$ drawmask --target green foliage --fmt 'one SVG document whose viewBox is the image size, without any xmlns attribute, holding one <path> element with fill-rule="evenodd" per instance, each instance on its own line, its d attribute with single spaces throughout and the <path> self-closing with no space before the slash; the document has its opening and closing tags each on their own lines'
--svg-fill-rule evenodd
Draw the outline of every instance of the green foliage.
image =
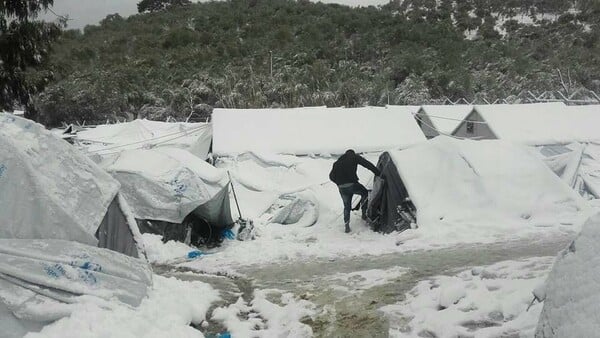
<svg viewBox="0 0 600 338">
<path fill-rule="evenodd" d="M 174 6 L 181 6 L 191 4 L 191 0 L 142 0 L 137 4 L 137 8 L 139 13 L 150 12 L 154 12 L 163 10 L 168 9 Z"/>
<path fill-rule="evenodd" d="M 32 72 L 32 67 L 41 66 L 46 62 L 50 49 L 51 43 L 58 37 L 60 30 L 57 25 L 35 21 L 31 21 L 41 9 L 45 9 L 52 5 L 53 0 L 0 0 L 0 109 L 11 109 L 17 105 L 25 106 L 29 104 L 31 95 L 41 90 L 50 79 L 51 73 L 47 71 Z"/>
<path fill-rule="evenodd" d="M 49 124 L 75 120 L 97 122 L 138 114 L 158 117 L 162 114 L 186 117 L 202 105 L 243 108 L 279 106 L 288 107 L 318 105 L 351 106 L 434 102 L 446 97 L 454 100 L 486 96 L 492 100 L 527 90 L 560 90 L 556 69 L 569 70 L 574 83 L 595 89 L 600 80 L 600 15 L 590 15 L 585 11 L 567 12 L 572 8 L 600 12 L 594 1 L 506 0 L 407 0 L 380 8 L 370 7 L 353 8 L 337 5 L 287 0 L 230 0 L 192 4 L 129 17 L 109 16 L 98 26 L 87 26 L 83 33 L 68 31 L 63 34 L 47 69 L 57 75 L 55 80 L 36 101 L 42 120 Z M 523 24 L 519 19 L 530 14 L 536 24 Z"/>
</svg>

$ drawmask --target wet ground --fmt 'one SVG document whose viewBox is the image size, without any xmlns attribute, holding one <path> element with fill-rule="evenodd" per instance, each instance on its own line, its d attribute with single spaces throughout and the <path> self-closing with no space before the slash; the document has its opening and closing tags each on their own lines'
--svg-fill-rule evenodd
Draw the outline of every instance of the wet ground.
<svg viewBox="0 0 600 338">
<path fill-rule="evenodd" d="M 444 249 L 347 258 L 342 257 L 335 260 L 315 260 L 297 261 L 292 263 L 245 267 L 237 270 L 243 277 L 233 277 L 196 274 L 192 274 L 184 269 L 175 269 L 171 267 L 155 267 L 155 272 L 187 280 L 201 280 L 209 283 L 220 290 L 224 301 L 214 306 L 222 306 L 235 302 L 241 295 L 247 303 L 252 299 L 253 289 L 274 289 L 292 293 L 300 298 L 309 300 L 317 305 L 318 315 L 314 318 L 306 318 L 303 322 L 311 326 L 316 337 L 388 337 L 389 323 L 378 309 L 386 305 L 396 303 L 403 300 L 406 293 L 420 281 L 436 275 L 453 274 L 474 266 L 489 265 L 500 261 L 542 256 L 554 256 L 569 244 L 572 238 L 566 235 L 561 237 L 543 238 L 533 238 L 515 241 L 481 245 L 473 244 Z M 210 333 L 222 332 L 223 328 L 217 323 L 210 323 L 208 328 L 202 331 Z M 378 274 L 386 276 L 378 279 Z M 368 271 L 374 269 L 382 271 Z"/>
</svg>

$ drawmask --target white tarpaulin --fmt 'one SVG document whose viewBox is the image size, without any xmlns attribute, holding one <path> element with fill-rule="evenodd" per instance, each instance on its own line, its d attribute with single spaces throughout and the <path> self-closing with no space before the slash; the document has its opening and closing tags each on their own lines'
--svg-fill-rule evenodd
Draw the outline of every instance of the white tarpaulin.
<svg viewBox="0 0 600 338">
<path fill-rule="evenodd" d="M 566 183 L 581 195 L 588 198 L 600 198 L 600 145 L 592 143 L 587 144 L 575 143 L 565 145 L 554 145 L 538 147 L 536 149 L 542 159 L 548 166 L 553 171 Z"/>
<path fill-rule="evenodd" d="M 527 147 L 498 140 L 477 141 L 461 140 L 440 136 L 427 142 L 402 151 L 389 152 L 417 210 L 417 219 L 419 226 L 426 227 L 438 224 L 443 225 L 472 223 L 475 227 L 484 227 L 486 223 L 504 223 L 508 225 L 531 224 L 537 225 L 552 224 L 562 217 L 572 216 L 585 206 L 583 200 L 558 177 Z"/>
<path fill-rule="evenodd" d="M 100 125 L 96 127 L 78 132 L 76 138 L 79 144 L 84 145 L 91 154 L 110 155 L 125 150 L 159 147 L 174 147 L 186 149 L 195 155 L 203 159 L 207 158 L 212 138 L 212 129 L 209 123 L 162 122 L 140 119 L 129 122 L 114 124 Z"/>
<path fill-rule="evenodd" d="M 49 132 L 40 124 L 8 114 L 0 114 L 0 221 L 0 238 L 50 238 L 71 240 L 96 246 L 97 241 L 94 235 L 119 189 L 119 183 L 71 145 Z"/>
<path fill-rule="evenodd" d="M 233 156 L 248 152 L 303 155 L 310 154 L 343 154 L 347 149 L 351 148 L 360 153 L 402 148 L 418 143 L 426 139 L 413 116 L 416 111 L 415 107 L 399 106 L 387 107 L 335 108 L 320 107 L 277 109 L 215 109 L 213 113 L 213 124 L 214 132 L 213 153 L 222 156 Z"/>
<path fill-rule="evenodd" d="M 0 239 L 0 321 L 3 333 L 10 337 L 20 337 L 27 331 L 39 329 L 41 324 L 45 324 L 70 314 L 75 303 L 91 300 L 89 296 L 108 301 L 117 300 L 132 306 L 138 306 L 152 284 L 151 270 L 146 262 L 108 250 L 98 248 L 70 241 L 58 240 L 34 240 Z"/>
<path fill-rule="evenodd" d="M 199 206 L 209 201 L 225 187 L 228 183 L 226 172 L 216 168 L 185 150 L 174 148 L 160 148 L 148 150 L 131 150 L 120 153 L 117 158 L 102 165 L 122 184 L 121 192 L 137 219 L 158 220 L 174 223 L 181 223 L 186 216 Z"/>
</svg>

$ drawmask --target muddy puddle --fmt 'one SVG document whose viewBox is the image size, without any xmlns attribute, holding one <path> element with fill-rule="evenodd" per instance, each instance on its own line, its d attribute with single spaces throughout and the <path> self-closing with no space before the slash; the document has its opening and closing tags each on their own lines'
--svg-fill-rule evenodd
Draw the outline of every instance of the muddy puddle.
<svg viewBox="0 0 600 338">
<path fill-rule="evenodd" d="M 554 256 L 569 244 L 572 238 L 566 235 L 562 237 L 531 239 L 490 244 L 465 245 L 446 249 L 347 258 L 341 257 L 334 260 L 309 260 L 283 264 L 272 264 L 265 266 L 251 266 L 240 268 L 237 272 L 245 277 L 234 277 L 194 274 L 180 268 L 166 267 L 155 267 L 155 273 L 187 280 L 199 280 L 209 283 L 221 292 L 223 301 L 214 306 L 223 306 L 236 302 L 240 296 L 247 302 L 251 301 L 254 289 L 274 289 L 293 293 L 296 297 L 308 300 L 317 305 L 318 315 L 313 318 L 307 318 L 302 322 L 311 326 L 315 337 L 388 337 L 390 322 L 378 311 L 381 307 L 404 300 L 405 294 L 420 281 L 436 275 L 452 275 L 474 266 L 493 264 L 500 261 L 542 256 Z M 211 333 L 223 332 L 224 328 L 212 322 L 205 332 Z"/>
</svg>

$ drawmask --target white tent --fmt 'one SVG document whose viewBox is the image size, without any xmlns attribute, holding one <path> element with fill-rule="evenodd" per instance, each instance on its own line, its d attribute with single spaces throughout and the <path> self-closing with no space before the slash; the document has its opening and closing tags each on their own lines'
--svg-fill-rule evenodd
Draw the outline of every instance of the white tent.
<svg viewBox="0 0 600 338">
<path fill-rule="evenodd" d="M 202 159 L 206 159 L 209 152 L 212 136 L 212 131 L 210 123 L 186 123 L 180 122 L 172 123 L 139 119 L 130 122 L 102 125 L 93 128 L 78 132 L 76 138 L 79 144 L 84 145 L 91 154 L 110 155 L 123 150 L 138 149 L 147 149 L 157 147 L 178 147 L 189 151 Z"/>
<path fill-rule="evenodd" d="M 438 135 L 451 135 L 457 128 L 462 121 L 472 112 L 473 105 L 458 104 L 456 105 L 422 105 L 416 115 L 417 122 L 423 130 L 425 134 L 428 138 L 434 137 Z"/>
<path fill-rule="evenodd" d="M 114 176 L 122 185 L 121 192 L 128 203 L 131 207 L 136 219 L 145 220 L 158 220 L 173 223 L 181 223 L 185 217 L 199 207 L 212 201 L 216 198 L 228 199 L 228 179 L 225 171 L 214 167 L 185 150 L 174 148 L 159 148 L 147 150 L 143 149 L 124 151 L 116 158 L 102 164 L 106 170 Z M 226 206 L 216 203 L 206 212 L 210 214 L 202 216 L 208 221 L 230 222 L 230 211 L 228 201 Z M 229 220 L 224 220 L 222 216 L 229 213 Z"/>
<path fill-rule="evenodd" d="M 537 103 L 533 104 L 510 104 L 476 105 L 473 110 L 455 131 L 454 135 L 462 137 L 491 139 L 496 138 L 531 145 L 565 144 L 573 142 L 588 142 L 600 140 L 600 136 L 596 126 L 600 124 L 600 106 L 595 106 L 584 108 L 568 107 L 562 103 Z"/>
<path fill-rule="evenodd" d="M 585 206 L 583 200 L 553 173 L 526 147 L 498 140 L 479 141 L 459 140 L 441 136 L 402 151 L 391 151 L 389 154 L 405 188 L 417 211 L 417 223 L 424 228 L 437 228 L 460 224 L 471 224 L 475 227 L 484 227 L 491 224 L 501 224 L 519 227 L 528 224 L 554 224 L 558 218 L 575 214 Z M 387 189 L 403 189 L 391 186 Z"/>
<path fill-rule="evenodd" d="M 130 225 L 127 221 L 131 219 L 127 213 L 127 208 L 118 199 L 119 183 L 78 150 L 40 125 L 29 120 L 6 114 L 0 114 L 0 218 L 2 222 L 0 229 L 0 238 L 45 239 L 49 238 L 75 241 L 95 246 L 99 244 L 137 257 L 143 246 L 135 224 Z M 123 238 L 112 238 L 118 242 L 108 243 L 106 237 L 100 236 L 100 244 L 95 235 L 100 230 L 103 235 L 112 236 L 118 231 Z"/>
<path fill-rule="evenodd" d="M 346 108 L 322 108 L 258 109 L 215 109 L 213 113 L 213 151 L 218 156 L 235 156 L 246 152 L 305 155 L 310 154 L 340 154 L 350 148 L 360 152 L 371 152 L 397 148 L 403 148 L 425 140 L 425 137 L 414 119 L 410 109 L 403 106 L 391 106 L 386 108 L 380 107 Z"/>
</svg>

